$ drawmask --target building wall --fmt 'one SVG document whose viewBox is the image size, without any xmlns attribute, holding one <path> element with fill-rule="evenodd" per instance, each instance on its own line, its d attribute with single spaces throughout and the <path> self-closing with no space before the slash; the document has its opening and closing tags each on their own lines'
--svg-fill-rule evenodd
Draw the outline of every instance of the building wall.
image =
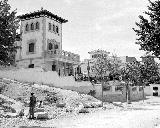
<svg viewBox="0 0 160 128">
<path fill-rule="evenodd" d="M 151 96 L 152 94 L 153 96 L 153 91 L 150 86 L 146 86 L 144 89 L 145 95 Z"/>
<path fill-rule="evenodd" d="M 17 63 L 17 67 L 22 68 L 27 68 L 29 66 L 30 62 L 30 60 L 21 60 L 23 61 L 18 61 Z"/>
<path fill-rule="evenodd" d="M 58 44 L 59 42 L 59 47 L 60 49 L 58 50 L 62 50 L 62 23 L 60 23 L 54 20 L 55 19 L 46 18 L 46 43 L 45 50 L 47 50 L 48 39 L 49 40 L 53 40 L 54 43 L 54 39 Z M 49 24 L 50 22 L 53 26 L 53 23 L 56 27 L 57 25 L 59 29 L 59 34 L 52 32 L 54 31 L 49 31 Z"/>
<path fill-rule="evenodd" d="M 35 65 L 34 67 L 44 67 L 44 59 L 33 59 L 31 63 Z"/>
<path fill-rule="evenodd" d="M 30 64 L 34 64 L 34 67 L 42 67 L 43 69 L 44 65 L 44 59 L 42 58 L 35 58 L 33 59 L 25 59 L 17 62 L 17 67 L 22 68 L 28 68 L 28 67 Z"/>
<path fill-rule="evenodd" d="M 14 59 L 19 60 L 21 59 L 21 55 L 20 51 L 21 53 L 21 48 L 19 48 L 17 49 L 16 58 Z M 21 46 L 21 41 L 17 41 L 14 43 L 18 46 Z"/>
<path fill-rule="evenodd" d="M 22 51 L 21 55 L 22 59 L 31 58 L 41 57 L 42 55 L 43 37 L 42 33 L 43 31 L 43 17 L 38 17 L 40 18 L 26 20 L 22 21 L 21 26 L 22 38 L 21 36 L 22 40 Z M 40 23 L 39 30 L 31 30 L 27 32 L 25 30 L 25 26 L 28 22 L 29 26 L 32 22 L 35 23 L 38 21 Z M 27 52 L 28 50 L 28 42 L 30 42 L 31 41 L 35 41 L 36 45 L 35 46 L 35 53 L 33 54 L 31 54 Z"/>
</svg>

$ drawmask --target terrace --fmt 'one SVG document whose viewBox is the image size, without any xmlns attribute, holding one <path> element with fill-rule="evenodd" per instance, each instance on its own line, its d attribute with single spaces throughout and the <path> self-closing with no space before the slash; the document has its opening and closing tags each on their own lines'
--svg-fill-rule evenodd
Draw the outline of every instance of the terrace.
<svg viewBox="0 0 160 128">
<path fill-rule="evenodd" d="M 80 56 L 77 54 L 76 54 L 62 50 L 48 50 L 50 51 L 45 51 L 45 58 L 48 60 L 56 60 L 69 63 L 78 64 L 80 61 Z"/>
</svg>

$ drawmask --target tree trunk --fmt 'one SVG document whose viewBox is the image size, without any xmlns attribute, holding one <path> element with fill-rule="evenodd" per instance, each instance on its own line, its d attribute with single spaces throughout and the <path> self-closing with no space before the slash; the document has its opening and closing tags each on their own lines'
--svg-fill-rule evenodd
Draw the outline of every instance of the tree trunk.
<svg viewBox="0 0 160 128">
<path fill-rule="evenodd" d="M 143 93 L 143 103 L 144 101 L 144 85 L 142 85 Z"/>
<path fill-rule="evenodd" d="M 101 80 L 102 92 L 102 108 L 103 106 L 103 79 L 101 75 Z"/>
<path fill-rule="evenodd" d="M 129 97 L 130 94 L 129 89 L 129 83 L 127 81 L 126 88 L 126 101 L 128 105 L 130 102 L 130 98 L 129 100 L 130 95 Z"/>
</svg>

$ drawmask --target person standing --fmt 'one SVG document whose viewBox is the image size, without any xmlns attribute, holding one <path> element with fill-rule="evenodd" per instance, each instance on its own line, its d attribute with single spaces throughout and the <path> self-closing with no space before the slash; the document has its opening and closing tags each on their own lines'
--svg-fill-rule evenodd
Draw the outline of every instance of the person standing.
<svg viewBox="0 0 160 128">
<path fill-rule="evenodd" d="M 36 96 L 35 98 L 34 93 L 31 93 L 30 101 L 29 106 L 29 119 L 34 119 L 34 111 L 36 104 Z"/>
</svg>

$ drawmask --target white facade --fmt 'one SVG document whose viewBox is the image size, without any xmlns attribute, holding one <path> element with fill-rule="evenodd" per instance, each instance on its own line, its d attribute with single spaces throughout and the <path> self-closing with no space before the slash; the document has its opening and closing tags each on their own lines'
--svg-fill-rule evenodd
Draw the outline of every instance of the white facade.
<svg viewBox="0 0 160 128">
<path fill-rule="evenodd" d="M 42 67 L 47 70 L 50 70 L 59 72 L 59 74 L 63 74 L 64 75 L 69 74 L 70 70 L 72 70 L 72 65 L 77 64 L 79 63 L 80 59 L 79 55 L 65 51 L 62 50 L 62 23 L 64 23 L 68 21 L 57 16 L 46 10 L 42 10 L 40 11 L 34 12 L 29 14 L 25 14 L 19 17 L 21 20 L 21 26 L 20 30 L 21 34 L 21 40 L 16 44 L 21 47 L 17 52 L 16 59 L 17 66 L 26 68 L 31 66 L 32 68 L 35 67 Z"/>
<path fill-rule="evenodd" d="M 160 84 L 150 84 L 149 89 L 145 92 L 149 95 L 154 96 L 160 96 Z"/>
</svg>

